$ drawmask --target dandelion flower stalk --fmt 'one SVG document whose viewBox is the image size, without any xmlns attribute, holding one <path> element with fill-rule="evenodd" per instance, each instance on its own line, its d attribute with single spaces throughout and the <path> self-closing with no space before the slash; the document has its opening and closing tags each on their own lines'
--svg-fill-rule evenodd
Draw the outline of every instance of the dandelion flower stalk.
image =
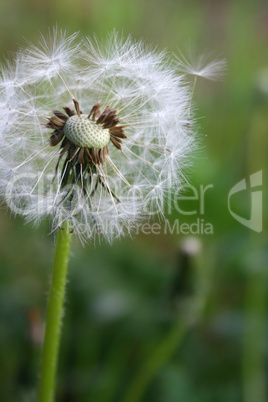
<svg viewBox="0 0 268 402">
<path fill-rule="evenodd" d="M 38 224 L 43 219 L 51 221 L 51 231 L 58 231 L 55 258 L 48 304 L 40 383 L 39 402 L 52 402 L 54 393 L 56 369 L 67 269 L 72 233 L 83 242 L 103 238 L 111 243 L 125 235 L 132 235 L 142 222 L 156 216 L 165 219 L 165 203 L 172 201 L 172 188 L 179 189 L 185 180 L 184 170 L 189 161 L 188 155 L 196 145 L 192 109 L 192 93 L 186 75 L 202 76 L 214 79 L 222 64 L 216 63 L 196 69 L 165 51 L 161 52 L 129 37 L 123 39 L 114 31 L 104 43 L 88 38 L 78 42 L 76 33 L 68 37 L 65 32 L 55 29 L 50 31 L 47 39 L 42 36 L 38 46 L 30 45 L 17 52 L 13 60 L 0 68 L 0 195 L 13 213 L 24 216 L 26 220 Z"/>
<path fill-rule="evenodd" d="M 42 351 L 41 361 L 40 380 L 38 398 L 38 402 L 50 402 L 54 400 L 55 382 L 59 349 L 61 328 L 61 322 L 63 314 L 63 310 L 67 273 L 72 235 L 67 222 L 62 230 L 58 230 L 56 245 L 54 262 L 50 287 L 47 310 L 46 319 L 45 332 Z"/>
</svg>

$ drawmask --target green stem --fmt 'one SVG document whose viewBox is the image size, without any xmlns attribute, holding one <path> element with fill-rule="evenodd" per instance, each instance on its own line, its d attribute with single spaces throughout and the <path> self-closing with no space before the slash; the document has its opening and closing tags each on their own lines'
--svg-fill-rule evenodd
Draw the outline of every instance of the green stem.
<svg viewBox="0 0 268 402">
<path fill-rule="evenodd" d="M 48 302 L 44 340 L 41 359 L 41 371 L 39 389 L 38 402 L 52 402 L 54 398 L 55 379 L 57 366 L 57 361 L 59 346 L 61 323 L 63 312 L 64 299 L 66 283 L 67 273 L 71 242 L 71 236 L 68 225 L 67 223 L 62 230 L 58 229 L 53 269 Z"/>
<path fill-rule="evenodd" d="M 252 402 L 254 401 L 263 402 L 267 401 L 266 389 L 267 383 L 266 378 L 265 367 L 266 363 L 265 358 L 266 328 L 267 294 L 267 283 L 266 266 L 254 273 L 249 277 L 248 286 L 246 297 L 246 303 L 245 322 L 243 342 L 243 372 L 244 382 L 243 386 L 244 390 L 244 402 Z"/>
<path fill-rule="evenodd" d="M 123 402 L 136 402 L 141 401 L 144 395 L 149 384 L 156 375 L 165 364 L 166 364 L 182 342 L 187 331 L 188 327 L 183 324 L 177 320 L 166 337 L 157 347 L 152 354 L 131 385 L 125 398 Z"/>
<path fill-rule="evenodd" d="M 193 272 L 193 277 L 195 278 L 194 285 L 196 289 L 196 295 L 189 298 L 189 296 L 184 299 L 183 306 L 188 309 L 186 314 L 175 319 L 171 327 L 166 335 L 148 356 L 145 362 L 128 388 L 125 398 L 123 398 L 123 402 L 139 402 L 146 400 L 145 396 L 147 389 L 159 372 L 169 361 L 175 353 L 181 346 L 188 332 L 191 328 L 201 317 L 204 311 L 210 290 L 207 284 L 211 275 L 211 267 L 207 264 L 203 264 L 197 256 L 198 251 L 186 251 L 182 249 L 182 253 L 184 253 L 183 264 L 189 264 L 188 269 Z M 185 256 L 187 256 L 187 260 L 185 262 Z"/>
</svg>

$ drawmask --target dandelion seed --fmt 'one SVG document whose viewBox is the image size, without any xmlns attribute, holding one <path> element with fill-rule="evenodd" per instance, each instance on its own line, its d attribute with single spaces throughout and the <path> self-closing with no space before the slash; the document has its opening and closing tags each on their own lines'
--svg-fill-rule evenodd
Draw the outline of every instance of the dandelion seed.
<svg viewBox="0 0 268 402">
<path fill-rule="evenodd" d="M 46 40 L 43 36 L 38 46 L 31 45 L 19 51 L 13 63 L 8 62 L 1 68 L 0 87 L 1 116 L 0 121 L 0 191 L 13 212 L 25 216 L 27 220 L 37 223 L 44 218 L 51 217 L 53 230 L 62 226 L 65 221 L 71 222 L 73 230 L 82 239 L 104 236 L 108 241 L 129 233 L 146 214 L 163 216 L 164 200 L 169 198 L 168 191 L 171 186 L 180 186 L 184 178 L 183 172 L 190 152 L 194 146 L 194 134 L 188 120 L 191 113 L 191 88 L 184 83 L 184 74 L 178 74 L 176 64 L 166 52 L 159 52 L 129 38 L 124 40 L 115 33 L 111 34 L 105 44 L 86 38 L 83 42 L 79 42 L 76 35 L 69 36 L 58 30 L 53 30 Z M 215 65 L 208 65 L 209 76 Z"/>
<path fill-rule="evenodd" d="M 196 76 L 202 77 L 211 80 L 218 80 L 223 77 L 226 69 L 226 63 L 224 59 L 213 59 L 211 62 L 211 56 L 208 54 L 203 54 L 199 55 L 196 59 L 191 52 L 188 59 L 181 53 L 180 56 L 174 55 L 174 56 L 178 63 L 178 69 L 183 73 L 191 75 Z"/>
</svg>

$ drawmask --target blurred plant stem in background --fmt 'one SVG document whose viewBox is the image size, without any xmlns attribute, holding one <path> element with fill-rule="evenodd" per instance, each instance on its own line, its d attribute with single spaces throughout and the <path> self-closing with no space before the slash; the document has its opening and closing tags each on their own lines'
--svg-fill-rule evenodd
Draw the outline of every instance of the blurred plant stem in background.
<svg viewBox="0 0 268 402">
<path fill-rule="evenodd" d="M 251 272 L 246 291 L 245 313 L 244 324 L 243 355 L 243 364 L 244 402 L 266 402 L 266 389 L 267 383 L 265 369 L 266 362 L 265 353 L 266 327 L 267 284 L 267 273 L 265 267 L 258 267 L 255 272 Z"/>
<path fill-rule="evenodd" d="M 154 345 L 153 350 L 131 383 L 123 402 L 139 402 L 143 401 L 147 389 L 160 371 L 178 351 L 182 344 L 188 331 L 200 320 L 205 307 L 209 291 L 209 279 L 211 272 L 208 265 L 205 273 L 198 256 L 200 253 L 202 244 L 199 239 L 190 237 L 183 239 L 180 247 L 179 258 L 179 274 L 175 280 L 174 289 L 178 286 L 177 290 L 179 290 L 177 304 L 180 311 L 174 314 L 178 315 L 176 316 L 168 332 L 158 344 Z"/>
<path fill-rule="evenodd" d="M 249 240 L 251 244 L 250 250 L 255 250 L 245 256 L 245 266 L 248 271 L 248 280 L 245 295 L 244 325 L 243 346 L 243 380 L 244 402 L 267 402 L 267 385 L 266 358 L 265 354 L 267 333 L 266 329 L 267 317 L 267 293 L 268 289 L 267 282 L 268 278 L 267 271 L 267 260 L 263 251 L 265 248 L 265 233 L 250 233 Z M 256 108 L 253 108 L 247 140 L 247 176 L 259 170 L 263 170 L 266 165 L 268 143 L 267 132 L 267 120 L 262 119 L 262 114 L 258 111 L 268 105 L 260 101 L 258 96 L 258 104 Z M 255 158 L 258 154 L 258 159 Z"/>
<path fill-rule="evenodd" d="M 41 360 L 40 382 L 38 400 L 40 402 L 51 402 L 54 400 L 55 382 L 60 341 L 61 323 L 62 318 L 65 292 L 67 277 L 67 271 L 69 259 L 72 235 L 70 232 L 69 224 L 65 223 L 62 228 L 58 230 L 55 252 L 55 255 L 49 294 L 45 328 L 45 332 Z"/>
<path fill-rule="evenodd" d="M 159 344 L 155 346 L 155 350 L 153 352 L 148 358 L 131 384 L 128 391 L 124 402 L 137 402 L 142 401 L 145 393 L 148 387 L 158 373 L 161 369 L 169 360 L 179 348 L 189 327 L 186 323 L 181 320 L 175 320 L 175 321 L 167 335 L 164 338 Z"/>
</svg>

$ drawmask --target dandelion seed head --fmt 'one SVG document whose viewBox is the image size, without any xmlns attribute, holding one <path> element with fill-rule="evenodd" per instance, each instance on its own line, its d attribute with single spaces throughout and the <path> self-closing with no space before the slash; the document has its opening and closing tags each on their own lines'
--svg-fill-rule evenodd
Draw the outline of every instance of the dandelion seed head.
<svg viewBox="0 0 268 402">
<path fill-rule="evenodd" d="M 191 88 L 184 80 L 184 74 L 178 73 L 177 62 L 166 52 L 161 52 L 129 37 L 124 39 L 114 32 L 103 43 L 92 37 L 80 41 L 76 34 L 70 36 L 56 28 L 46 37 L 42 36 L 38 45 L 28 45 L 19 51 L 12 62 L 8 62 L 0 69 L 0 104 L 1 108 L 0 123 L 0 194 L 13 212 L 24 216 L 27 221 L 37 224 L 43 219 L 51 219 L 52 231 L 60 227 L 67 221 L 71 222 L 74 231 L 82 241 L 103 237 L 110 242 L 125 235 L 132 235 L 137 224 L 153 215 L 164 216 L 164 206 L 172 186 L 178 186 L 184 181 L 184 170 L 189 160 L 189 155 L 196 145 L 191 102 L 192 98 Z M 213 66 L 209 65 L 207 69 L 212 77 Z"/>
</svg>

